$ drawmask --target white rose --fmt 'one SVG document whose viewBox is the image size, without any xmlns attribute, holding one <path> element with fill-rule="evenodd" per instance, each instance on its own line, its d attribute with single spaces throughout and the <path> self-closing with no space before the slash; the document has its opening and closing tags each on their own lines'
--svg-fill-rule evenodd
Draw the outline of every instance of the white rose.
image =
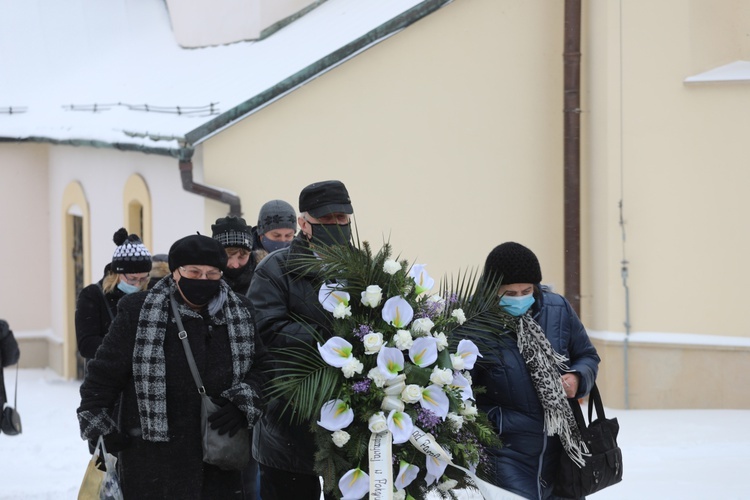
<svg viewBox="0 0 750 500">
<path fill-rule="evenodd" d="M 361 300 L 362 304 L 373 308 L 378 306 L 382 299 L 382 289 L 377 285 L 369 285 L 365 291 L 361 292 Z"/>
<path fill-rule="evenodd" d="M 393 493 L 393 497 L 392 495 L 393 500 L 405 500 L 406 498 L 406 491 L 402 489 L 398 489 L 397 491 Z"/>
<path fill-rule="evenodd" d="M 413 344 L 413 339 L 411 333 L 407 330 L 398 330 L 394 337 L 394 342 L 396 347 L 401 350 L 405 350 L 410 348 Z"/>
<path fill-rule="evenodd" d="M 350 378 L 356 374 L 361 374 L 364 367 L 362 363 L 355 358 L 352 358 L 346 365 L 342 367 L 342 371 L 345 378 Z"/>
<path fill-rule="evenodd" d="M 440 332 L 433 334 L 433 337 L 437 339 L 437 348 L 439 352 L 444 350 L 444 349 L 448 347 L 448 342 L 447 337 L 444 332 Z"/>
<path fill-rule="evenodd" d="M 429 333 L 434 325 L 434 322 L 428 318 L 417 318 L 412 323 L 412 329 L 414 333 Z"/>
<path fill-rule="evenodd" d="M 452 479 L 448 479 L 442 483 L 438 484 L 438 489 L 444 492 L 447 492 L 455 488 L 458 484 L 456 480 Z"/>
<path fill-rule="evenodd" d="M 442 369 L 436 366 L 433 369 L 432 373 L 430 377 L 430 381 L 434 384 L 441 386 L 449 384 L 453 381 L 453 374 L 452 370 L 448 369 Z"/>
<path fill-rule="evenodd" d="M 391 259 L 389 259 L 384 262 L 383 269 L 384 272 L 390 275 L 393 275 L 402 269 L 401 263 Z"/>
<path fill-rule="evenodd" d="M 413 384 L 408 384 L 404 389 L 401 394 L 401 398 L 404 402 L 409 403 L 416 403 L 422 399 L 422 389 L 419 385 Z"/>
<path fill-rule="evenodd" d="M 335 445 L 340 448 L 344 446 L 350 439 L 350 435 L 347 431 L 339 430 L 332 433 L 332 439 Z"/>
<path fill-rule="evenodd" d="M 452 364 L 453 369 L 456 370 L 463 370 L 465 365 L 464 359 L 461 355 L 455 354 L 451 354 L 450 356 Z"/>
<path fill-rule="evenodd" d="M 460 410 L 461 414 L 468 420 L 473 420 L 478 413 L 477 409 L 472 402 L 467 400 L 463 404 Z"/>
<path fill-rule="evenodd" d="M 376 413 L 369 418 L 368 423 L 368 427 L 371 432 L 375 433 L 379 433 L 387 430 L 387 419 L 382 411 Z"/>
<path fill-rule="evenodd" d="M 459 308 L 452 311 L 451 316 L 455 318 L 458 322 L 460 326 L 461 325 L 466 321 L 466 317 L 464 311 Z"/>
<path fill-rule="evenodd" d="M 459 430 L 462 428 L 464 421 L 463 417 L 453 412 L 448 413 L 446 418 L 455 430 Z"/>
<path fill-rule="evenodd" d="M 352 315 L 351 311 L 351 307 L 346 305 L 342 301 L 336 305 L 333 311 L 334 318 L 341 319 L 348 317 Z"/>
<path fill-rule="evenodd" d="M 373 333 L 366 334 L 363 339 L 366 354 L 374 354 L 379 352 L 383 345 L 383 334 L 379 332 L 371 332 Z"/>
<path fill-rule="evenodd" d="M 377 387 L 382 388 L 385 384 L 386 380 L 384 375 L 382 373 L 379 368 L 375 367 L 368 372 L 367 376 Z"/>
<path fill-rule="evenodd" d="M 403 411 L 405 406 L 403 402 L 397 398 L 392 396 L 386 396 L 383 400 L 381 404 L 381 409 L 385 411 L 390 412 L 391 410 L 395 410 L 401 412 Z"/>
</svg>

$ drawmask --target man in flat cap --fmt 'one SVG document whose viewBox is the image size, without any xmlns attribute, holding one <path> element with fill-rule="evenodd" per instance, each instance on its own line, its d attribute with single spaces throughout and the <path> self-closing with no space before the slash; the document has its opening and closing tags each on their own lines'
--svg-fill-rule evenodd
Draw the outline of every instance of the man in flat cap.
<svg viewBox="0 0 750 500">
<path fill-rule="evenodd" d="M 353 211 L 348 192 L 342 181 L 332 180 L 311 184 L 303 189 L 299 197 L 299 231 L 289 247 L 271 253 L 257 266 L 249 293 L 255 312 L 256 329 L 267 347 L 284 348 L 304 343 L 315 345 L 309 329 L 314 328 L 324 337 L 331 337 L 331 317 L 322 307 L 318 300 L 318 293 L 313 284 L 314 276 L 304 274 L 303 266 L 294 265 L 297 259 L 323 252 L 330 246 L 351 244 L 350 217 Z M 277 400 L 269 403 L 254 432 L 253 455 L 260 464 L 261 478 L 261 497 L 265 500 L 307 499 L 319 500 L 321 493 L 319 478 L 313 469 L 315 448 L 313 436 L 309 429 L 309 423 L 291 426 L 289 413 L 283 413 L 285 402 Z"/>
<path fill-rule="evenodd" d="M 225 470 L 202 461 L 201 398 L 192 372 L 183 338 L 187 341 L 206 394 L 221 408 L 208 417 L 211 427 L 232 437 L 242 428 L 252 428 L 261 413 L 265 350 L 255 334 L 249 299 L 234 293 L 221 278 L 227 262 L 227 255 L 221 243 L 209 237 L 196 234 L 177 240 L 168 253 L 169 274 L 150 290 L 131 294 L 120 299 L 117 315 L 89 367 L 81 389 L 81 404 L 77 411 L 82 438 L 96 442 L 101 435 L 109 452 L 119 454 L 118 467 L 124 498 L 243 498 L 241 470 Z M 120 401 L 119 422 L 111 417 L 111 410 Z M 183 330 L 178 329 L 177 316 L 181 319 Z"/>
</svg>

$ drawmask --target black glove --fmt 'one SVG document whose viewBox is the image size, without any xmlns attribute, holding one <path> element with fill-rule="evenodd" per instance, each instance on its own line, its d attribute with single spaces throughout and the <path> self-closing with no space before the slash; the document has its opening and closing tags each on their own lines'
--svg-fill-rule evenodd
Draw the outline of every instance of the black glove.
<svg viewBox="0 0 750 500">
<path fill-rule="evenodd" d="M 104 445 L 108 453 L 115 454 L 129 447 L 131 440 L 128 435 L 119 433 L 112 433 L 107 435 L 103 436 Z M 93 452 L 97 447 L 98 438 L 93 438 L 89 440 L 89 449 L 93 455 Z"/>
<path fill-rule="evenodd" d="M 224 398 L 212 398 L 210 399 L 221 408 L 208 417 L 211 429 L 217 430 L 220 435 L 229 433 L 229 437 L 233 437 L 240 429 L 247 426 L 247 419 L 243 412 L 234 404 Z"/>
</svg>

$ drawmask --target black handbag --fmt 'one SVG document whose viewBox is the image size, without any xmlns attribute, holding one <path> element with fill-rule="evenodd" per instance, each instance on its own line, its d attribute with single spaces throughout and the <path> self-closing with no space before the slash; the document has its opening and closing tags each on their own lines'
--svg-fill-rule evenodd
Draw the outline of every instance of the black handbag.
<svg viewBox="0 0 750 500">
<path fill-rule="evenodd" d="M 561 461 L 556 479 L 554 491 L 556 495 L 567 498 L 579 498 L 596 492 L 620 482 L 622 478 L 622 453 L 616 441 L 619 430 L 619 425 L 616 418 L 606 419 L 600 393 L 595 383 L 589 395 L 588 414 L 588 427 L 577 399 L 568 399 L 574 414 L 584 442 L 588 449 L 588 454 L 584 455 L 585 463 L 584 467 L 579 467 L 570 459 L 566 453 L 562 453 Z M 597 419 L 592 421 L 594 407 L 596 407 Z"/>
<path fill-rule="evenodd" d="M 18 373 L 18 365 L 17 363 L 14 399 L 14 406 L 5 405 L 5 406 L 0 414 L 0 430 L 7 435 L 12 436 L 21 434 L 22 428 L 20 415 L 16 409 L 17 405 L 17 395 Z M 5 394 L 5 388 L 3 382 L 3 394 Z"/>
<path fill-rule="evenodd" d="M 240 429 L 235 435 L 230 437 L 228 433 L 222 435 L 216 430 L 211 428 L 207 418 L 220 408 L 210 398 L 206 393 L 187 338 L 187 333 L 183 326 L 175 300 L 171 296 L 171 305 L 179 330 L 179 336 L 183 345 L 189 366 L 201 398 L 201 424 L 203 455 L 203 461 L 216 466 L 224 470 L 242 470 L 250 461 L 250 434 L 247 428 Z"/>
</svg>

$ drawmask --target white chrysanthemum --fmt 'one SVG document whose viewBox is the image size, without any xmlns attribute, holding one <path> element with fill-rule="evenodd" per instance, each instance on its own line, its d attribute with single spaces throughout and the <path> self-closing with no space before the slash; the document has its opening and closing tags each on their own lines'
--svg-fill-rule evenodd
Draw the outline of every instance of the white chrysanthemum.
<svg viewBox="0 0 750 500">
<path fill-rule="evenodd" d="M 375 385 L 380 388 L 384 387 L 386 381 L 385 377 L 379 368 L 375 367 L 368 372 L 367 377 L 372 380 Z"/>
<path fill-rule="evenodd" d="M 339 302 L 334 308 L 333 313 L 334 318 L 341 319 L 352 316 L 351 307 L 347 305 L 346 306 L 343 302 Z"/>
<path fill-rule="evenodd" d="M 437 348 L 439 352 L 440 352 L 447 348 L 449 344 L 448 341 L 446 334 L 443 332 L 438 332 L 433 334 L 433 337 L 436 338 L 437 342 Z"/>
<path fill-rule="evenodd" d="M 462 427 L 464 422 L 464 418 L 460 415 L 453 412 L 449 412 L 446 418 L 446 420 L 450 423 L 454 430 L 459 431 Z"/>
<path fill-rule="evenodd" d="M 458 482 L 453 479 L 449 479 L 437 485 L 438 489 L 444 492 L 447 492 L 453 489 L 457 486 Z"/>
<path fill-rule="evenodd" d="M 419 318 L 412 321 L 412 331 L 416 334 L 428 334 L 434 326 L 434 322 L 428 318 Z"/>
<path fill-rule="evenodd" d="M 380 286 L 376 285 L 369 285 L 365 291 L 361 292 L 361 301 L 363 305 L 368 306 L 372 308 L 377 307 L 380 303 L 382 299 L 382 290 Z"/>
<path fill-rule="evenodd" d="M 413 339 L 410 331 L 406 330 L 398 330 L 394 337 L 394 342 L 396 347 L 400 350 L 405 350 L 410 348 L 413 344 Z"/>
<path fill-rule="evenodd" d="M 406 498 L 406 491 L 402 489 L 400 489 L 393 493 L 393 500 L 405 500 Z"/>
<path fill-rule="evenodd" d="M 383 269 L 384 272 L 390 275 L 393 275 L 402 269 L 401 263 L 391 259 L 389 259 L 384 262 Z"/>
<path fill-rule="evenodd" d="M 467 400 L 468 401 L 464 401 L 462 406 L 460 409 L 460 413 L 468 420 L 474 420 L 474 419 L 478 413 L 478 411 L 471 401 Z"/>
<path fill-rule="evenodd" d="M 339 430 L 332 433 L 332 439 L 335 445 L 340 448 L 344 446 L 350 439 L 350 435 L 347 431 Z"/>
<path fill-rule="evenodd" d="M 342 371 L 345 378 L 350 378 L 356 374 L 361 374 L 364 366 L 360 361 L 352 357 L 348 363 L 342 367 Z"/>
<path fill-rule="evenodd" d="M 462 309 L 458 308 L 454 310 L 453 310 L 451 314 L 452 317 L 456 318 L 457 322 L 461 325 L 466 321 L 466 317 L 464 312 Z"/>
</svg>

